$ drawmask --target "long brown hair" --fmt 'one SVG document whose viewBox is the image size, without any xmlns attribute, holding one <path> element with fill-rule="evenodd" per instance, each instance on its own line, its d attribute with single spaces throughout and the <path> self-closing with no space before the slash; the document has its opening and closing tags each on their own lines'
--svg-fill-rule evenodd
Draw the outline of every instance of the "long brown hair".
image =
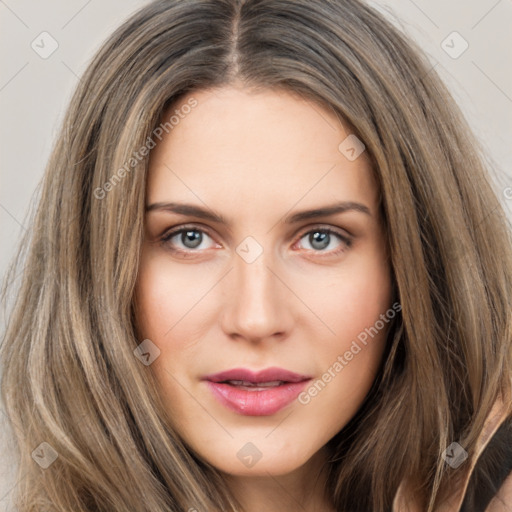
<svg viewBox="0 0 512 512">
<path fill-rule="evenodd" d="M 450 442 L 457 441 L 473 458 L 477 439 L 493 403 L 500 395 L 512 414 L 511 386 L 512 302 L 512 243 L 509 228 L 477 143 L 452 98 L 417 47 L 374 10 L 358 0 L 159 0 L 146 5 L 126 21 L 103 45 L 82 77 L 69 107 L 45 173 L 38 209 L 4 287 L 4 301 L 11 290 L 14 301 L 1 348 L 2 396 L 14 432 L 19 459 L 16 505 L 19 511 L 242 511 L 216 469 L 189 450 L 170 426 L 153 374 L 133 354 L 138 343 L 132 302 L 143 232 L 143 215 L 149 147 L 168 107 L 185 95 L 238 82 L 249 88 L 280 88 L 316 102 L 349 123 L 368 151 L 379 185 L 396 290 L 402 309 L 390 334 L 383 368 L 360 411 L 330 443 L 329 492 L 336 510 L 386 512 L 402 480 L 407 476 L 428 512 L 446 498 L 461 473 L 447 467 L 441 455 Z M 59 457 L 46 469 L 35 463 L 34 450 Z"/>
</svg>

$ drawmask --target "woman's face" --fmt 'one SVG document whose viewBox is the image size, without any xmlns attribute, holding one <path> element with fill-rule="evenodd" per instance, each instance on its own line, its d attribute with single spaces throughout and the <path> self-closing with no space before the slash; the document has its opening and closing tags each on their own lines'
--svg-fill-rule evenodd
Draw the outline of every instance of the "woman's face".
<svg viewBox="0 0 512 512">
<path fill-rule="evenodd" d="M 288 93 L 268 90 L 256 93 L 234 87 L 193 93 L 167 112 L 164 122 L 178 109 L 179 119 L 151 152 L 147 190 L 145 236 L 136 289 L 138 327 L 143 339 L 149 339 L 161 352 L 148 368 L 156 374 L 163 397 L 178 433 L 195 452 L 222 471 L 234 475 L 286 474 L 307 463 L 353 417 L 371 387 L 383 355 L 391 308 L 391 278 L 384 234 L 378 216 L 378 192 L 365 151 L 334 114 Z M 275 370 L 258 376 L 258 372 L 271 368 Z M 195 104 L 193 109 L 180 106 Z"/>
</svg>

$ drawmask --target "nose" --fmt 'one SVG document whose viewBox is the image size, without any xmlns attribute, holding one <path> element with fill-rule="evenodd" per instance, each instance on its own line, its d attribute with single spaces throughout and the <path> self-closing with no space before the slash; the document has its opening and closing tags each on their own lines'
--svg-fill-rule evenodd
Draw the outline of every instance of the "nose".
<svg viewBox="0 0 512 512">
<path fill-rule="evenodd" d="M 227 280 L 227 300 L 221 316 L 223 331 L 234 340 L 246 340 L 252 342 L 261 342 L 265 340 L 276 339 L 282 340 L 288 337 L 294 324 L 293 301 L 293 294 L 286 285 L 283 278 L 276 269 L 271 260 L 269 251 L 264 251 L 256 260 L 249 263 L 236 254 L 234 258 L 234 268 Z"/>
</svg>

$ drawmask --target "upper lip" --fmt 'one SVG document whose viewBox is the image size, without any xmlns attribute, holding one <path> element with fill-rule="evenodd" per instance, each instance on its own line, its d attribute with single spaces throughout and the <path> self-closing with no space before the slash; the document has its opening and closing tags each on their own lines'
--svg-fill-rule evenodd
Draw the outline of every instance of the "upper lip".
<svg viewBox="0 0 512 512">
<path fill-rule="evenodd" d="M 310 376 L 303 375 L 278 367 L 271 367 L 260 371 L 253 371 L 243 368 L 236 368 L 204 376 L 202 380 L 207 380 L 213 382 L 219 382 L 231 380 L 237 380 L 257 383 L 277 381 L 290 382 L 299 382 L 310 379 Z"/>
</svg>

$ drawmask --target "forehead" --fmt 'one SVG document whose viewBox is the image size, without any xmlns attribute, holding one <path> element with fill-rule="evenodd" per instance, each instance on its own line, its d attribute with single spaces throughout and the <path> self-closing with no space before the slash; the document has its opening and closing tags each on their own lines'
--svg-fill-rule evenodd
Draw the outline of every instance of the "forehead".
<svg viewBox="0 0 512 512">
<path fill-rule="evenodd" d="M 376 185 L 366 152 L 351 162 L 340 149 L 340 145 L 351 135 L 351 129 L 332 112 L 307 99 L 279 90 L 252 90 L 230 87 L 194 92 L 184 97 L 164 113 L 163 123 L 174 114 L 175 123 L 151 152 L 148 182 L 148 196 L 153 201 L 162 201 L 195 194 L 212 200 L 236 199 L 240 206 L 264 199 L 272 204 L 292 205 L 307 195 L 307 199 L 313 201 L 317 199 L 365 200 L 369 203 L 375 203 L 377 195 Z M 194 100 L 194 108 L 182 108 Z"/>
</svg>

